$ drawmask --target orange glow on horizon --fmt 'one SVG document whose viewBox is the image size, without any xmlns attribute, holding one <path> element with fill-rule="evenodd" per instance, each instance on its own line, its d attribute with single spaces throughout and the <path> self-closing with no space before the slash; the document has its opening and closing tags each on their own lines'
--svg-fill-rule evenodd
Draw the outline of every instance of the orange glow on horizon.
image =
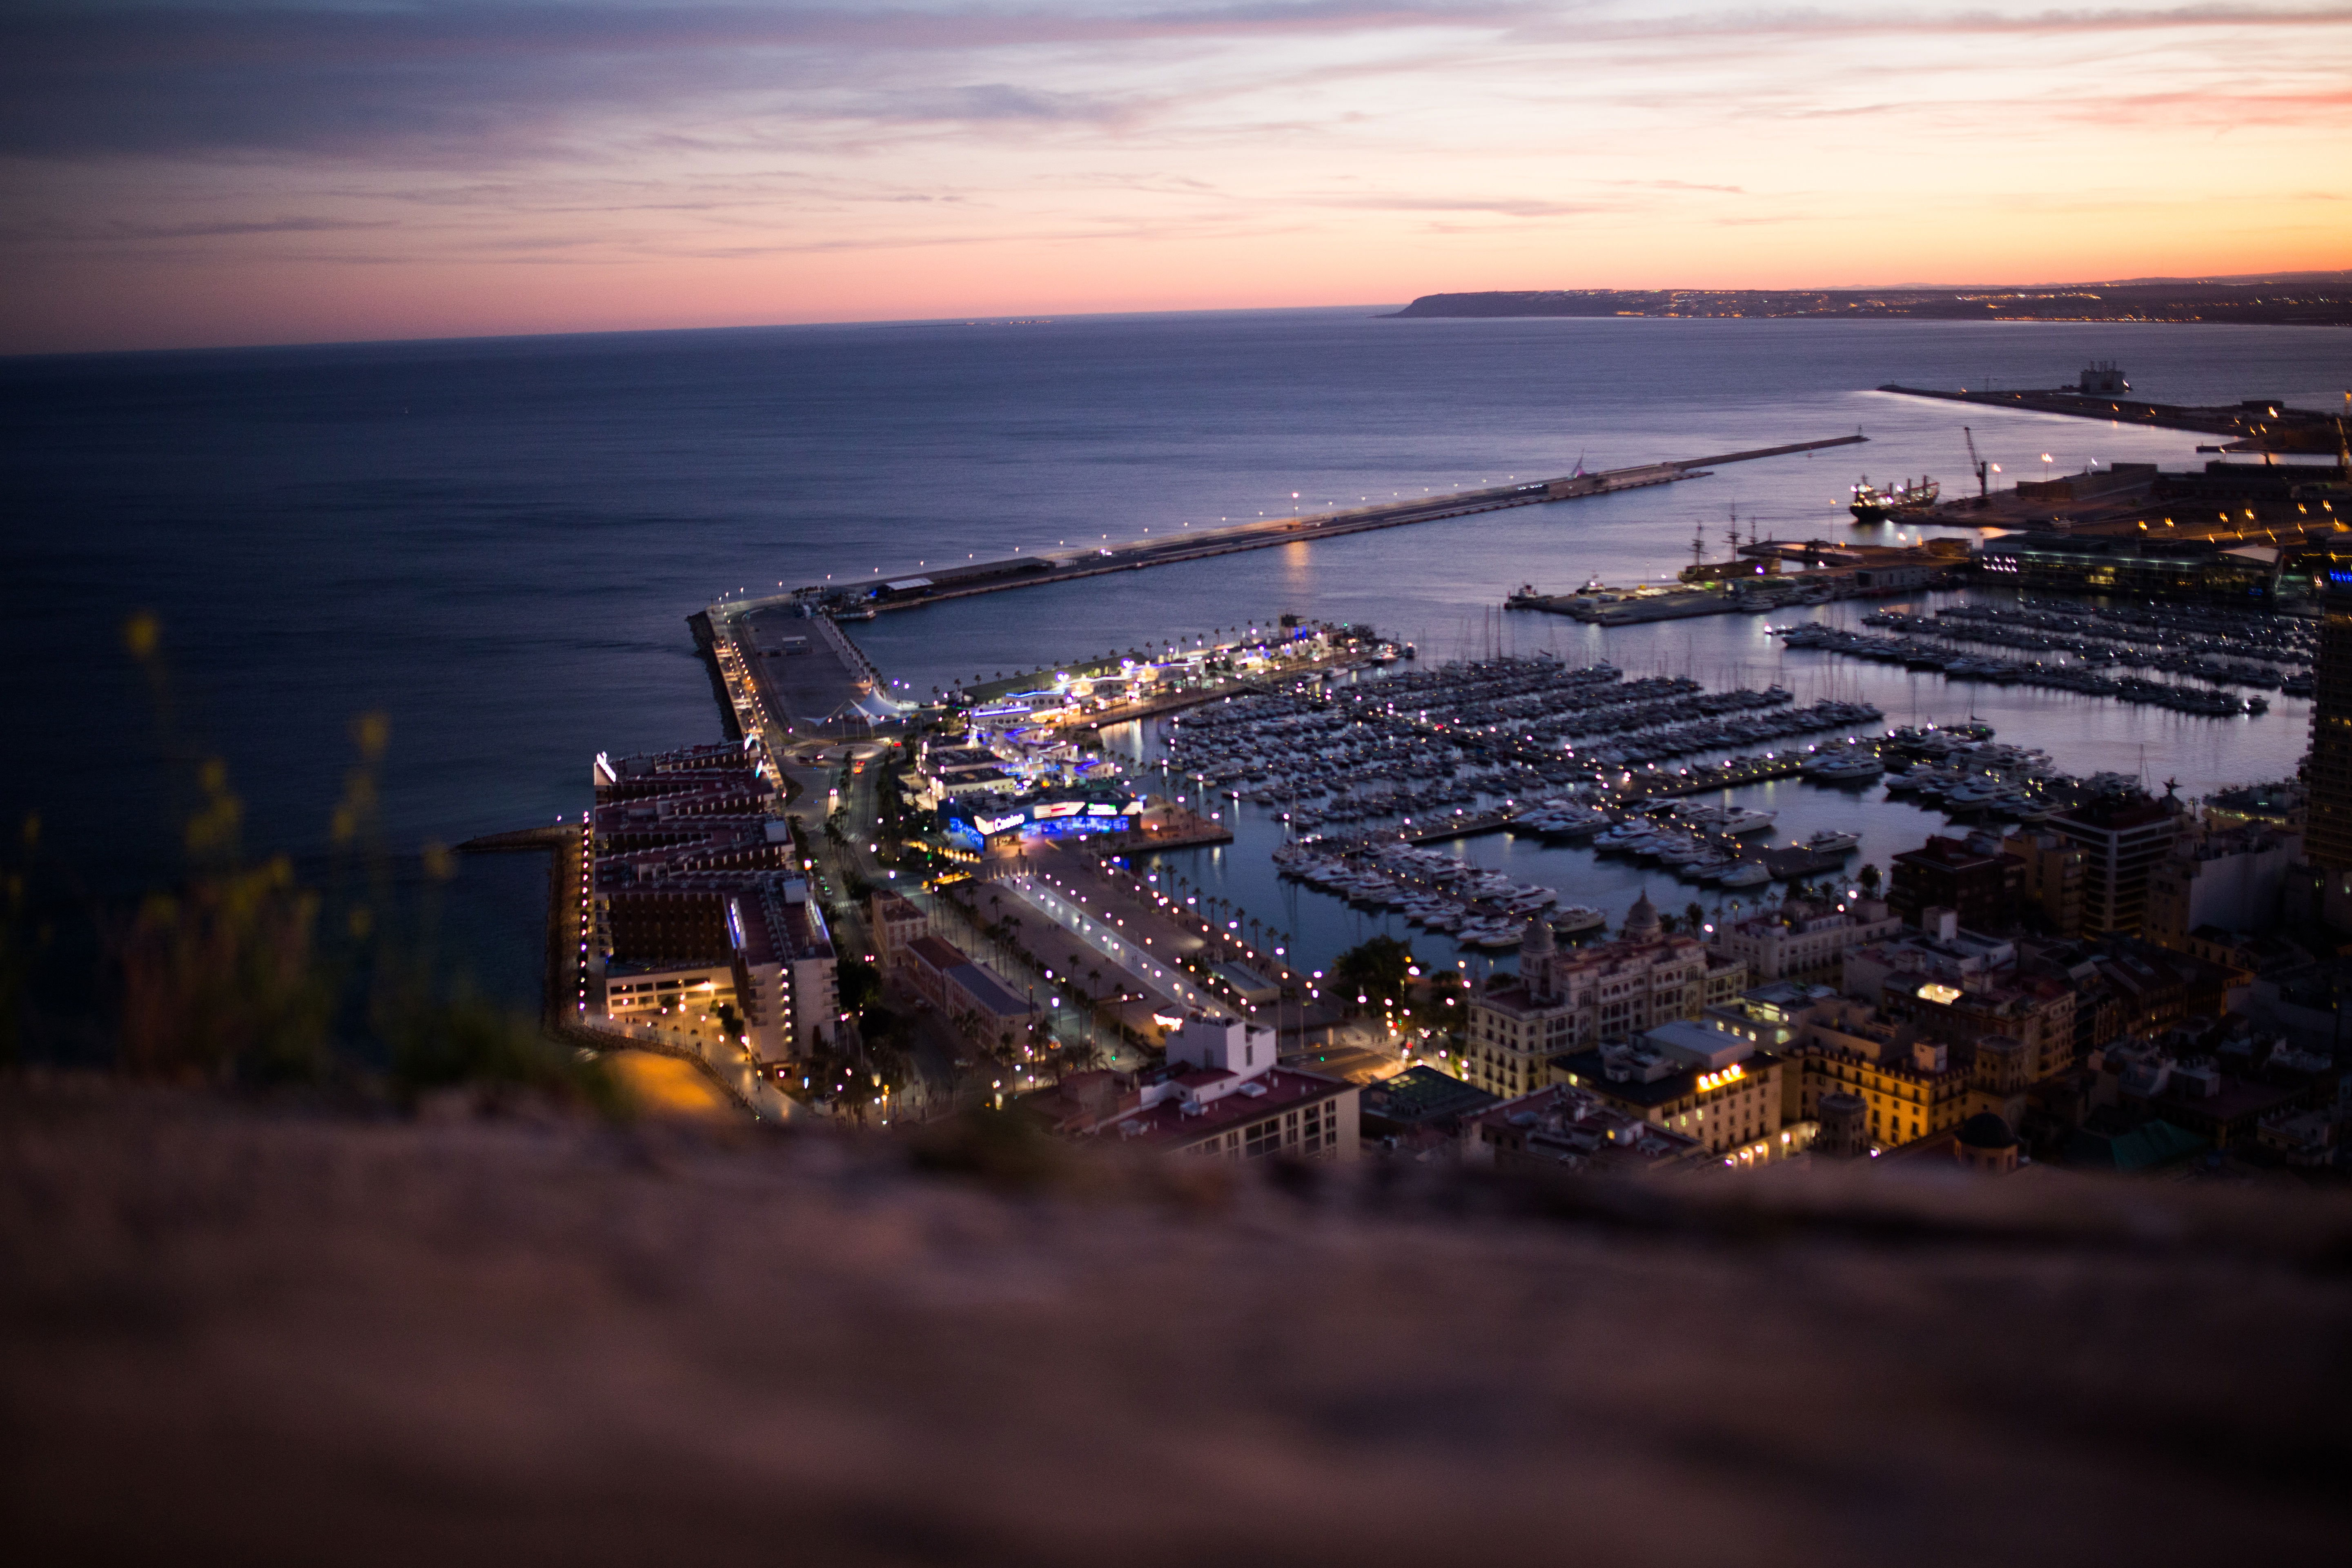
<svg viewBox="0 0 2352 1568">
<path fill-rule="evenodd" d="M 88 80 L 10 150 L 12 208 L 0 352 L 1396 302 L 1424 293 L 1491 289 L 1954 285 L 2326 270 L 2352 262 L 2352 16 L 2336 10 L 1824 14 L 1766 18 L 1712 1 L 1665 23 L 1623 4 L 1576 9 L 1250 11 L 1176 3 L 1120 17 L 1051 1 L 1032 13 L 947 9 L 926 19 L 745 13 L 695 32 L 664 10 L 496 12 L 485 36 L 413 17 L 311 26 L 323 11 L 222 24 L 214 52 L 281 79 L 259 106 L 112 39 L 131 22 L 79 41 Z"/>
</svg>

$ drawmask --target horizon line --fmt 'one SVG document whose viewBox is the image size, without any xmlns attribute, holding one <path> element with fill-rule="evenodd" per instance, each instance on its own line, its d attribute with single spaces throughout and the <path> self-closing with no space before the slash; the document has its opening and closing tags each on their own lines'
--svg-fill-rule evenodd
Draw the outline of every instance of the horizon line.
<svg viewBox="0 0 2352 1568">
<path fill-rule="evenodd" d="M 302 338 L 127 348 L 40 350 L 0 353 L 0 363 L 177 354 L 469 343 L 497 343 L 573 338 L 665 335 L 835 328 L 874 328 L 974 324 L 1016 324 L 1035 317 L 1058 321 L 1099 321 L 1123 317 L 1199 316 L 1317 311 L 1396 310 L 1422 299 L 1493 294 L 1839 293 L 1885 290 L 1957 291 L 1976 289 L 2146 286 L 2168 284 L 2237 284 L 2352 278 L 2352 268 L 2221 274 L 1964 282 L 1853 282 L 1794 286 L 1716 285 L 1581 286 L 1551 288 L 1437 289 L 1401 301 L 1343 302 L 1323 305 L 1283 305 L 1062 311 L 1046 307 L 931 316 L 735 322 L 717 325 L 575 328 L 557 331 L 439 334 L 382 338 Z M 1496 317 L 1475 320 L 1555 319 Z"/>
</svg>

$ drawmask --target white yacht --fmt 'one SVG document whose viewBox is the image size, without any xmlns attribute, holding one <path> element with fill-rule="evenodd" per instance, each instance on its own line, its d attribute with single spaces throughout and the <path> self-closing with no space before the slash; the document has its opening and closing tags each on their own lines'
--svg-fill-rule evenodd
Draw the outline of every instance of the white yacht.
<svg viewBox="0 0 2352 1568">
<path fill-rule="evenodd" d="M 1804 775 L 1817 782 L 1830 784 L 1864 783 L 1876 778 L 1884 772 L 1884 765 L 1874 755 L 1856 751 L 1805 765 Z"/>
</svg>

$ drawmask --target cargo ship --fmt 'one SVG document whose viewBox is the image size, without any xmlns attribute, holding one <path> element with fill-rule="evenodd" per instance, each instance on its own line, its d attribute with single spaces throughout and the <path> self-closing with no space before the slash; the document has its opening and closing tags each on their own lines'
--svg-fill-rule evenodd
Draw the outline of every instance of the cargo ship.
<svg viewBox="0 0 2352 1568">
<path fill-rule="evenodd" d="M 1916 483 L 1906 481 L 1881 489 L 1872 484 L 1865 476 L 1853 489 L 1853 500 L 1849 509 L 1857 525 L 1880 524 L 1894 519 L 1921 515 L 1935 505 L 1940 489 L 1937 482 L 1924 475 Z"/>
</svg>

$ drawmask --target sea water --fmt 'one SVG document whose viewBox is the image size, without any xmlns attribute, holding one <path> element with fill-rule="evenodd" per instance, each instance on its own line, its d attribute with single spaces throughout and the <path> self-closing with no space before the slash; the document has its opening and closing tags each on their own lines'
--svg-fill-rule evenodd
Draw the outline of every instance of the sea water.
<svg viewBox="0 0 2352 1568">
<path fill-rule="evenodd" d="M 1849 537 L 1848 487 L 1934 474 L 1948 496 L 1971 489 L 1962 426 L 2007 481 L 2122 460 L 2194 465 L 2200 437 L 1897 397 L 1874 386 L 2056 386 L 2093 358 L 2120 361 L 2140 395 L 2195 403 L 2262 395 L 2329 407 L 2352 368 L 2352 338 L 2335 329 L 1780 321 L 1391 321 L 1366 309 L 808 327 L 44 358 L 0 361 L 0 478 L 9 521 L 5 811 L 42 814 L 48 887 L 89 905 L 170 877 L 174 853 L 170 784 L 198 756 L 219 756 L 246 807 L 247 845 L 317 860 L 352 767 L 354 716 L 388 715 L 382 834 L 399 851 L 580 813 L 593 756 L 718 739 L 720 720 L 684 618 L 722 593 L 875 581 L 938 565 L 1412 495 L 1855 433 L 1870 444 L 1721 468 L 1706 478 L 1582 501 L 1515 510 L 883 615 L 856 634 L 902 692 L 1295 615 L 1370 623 L 1415 643 L 1423 660 L 1547 647 L 1567 659 L 1876 701 L 1894 721 L 1977 714 L 2074 772 L 2140 771 L 2189 793 L 2290 772 L 2305 745 L 2306 705 L 2277 698 L 2264 718 L 2217 721 L 2032 689 L 1969 686 L 1780 647 L 1748 616 L 1603 630 L 1498 607 L 1512 589 L 1664 578 L 1734 525 L 1780 538 Z M 442 916 L 450 961 L 495 994 L 528 1003 L 537 984 L 544 868 L 516 858 L 467 859 Z M 1276 884 L 1264 853 L 1279 825 L 1244 806 L 1242 842 L 1193 858 L 1265 919 L 1289 919 L 1311 958 L 1360 936 L 1367 918 Z M 1785 782 L 1740 794 L 1780 810 L 1775 838 L 1854 826 L 1874 860 L 1916 844 L 1941 818 L 1861 795 Z M 1617 914 L 1645 884 L 1671 909 L 1690 895 L 1639 870 L 1498 835 L 1461 849 Z M 154 679 L 123 652 L 123 619 L 145 610 L 163 626 Z M 1844 623 L 1867 605 L 1813 612 Z"/>
</svg>

